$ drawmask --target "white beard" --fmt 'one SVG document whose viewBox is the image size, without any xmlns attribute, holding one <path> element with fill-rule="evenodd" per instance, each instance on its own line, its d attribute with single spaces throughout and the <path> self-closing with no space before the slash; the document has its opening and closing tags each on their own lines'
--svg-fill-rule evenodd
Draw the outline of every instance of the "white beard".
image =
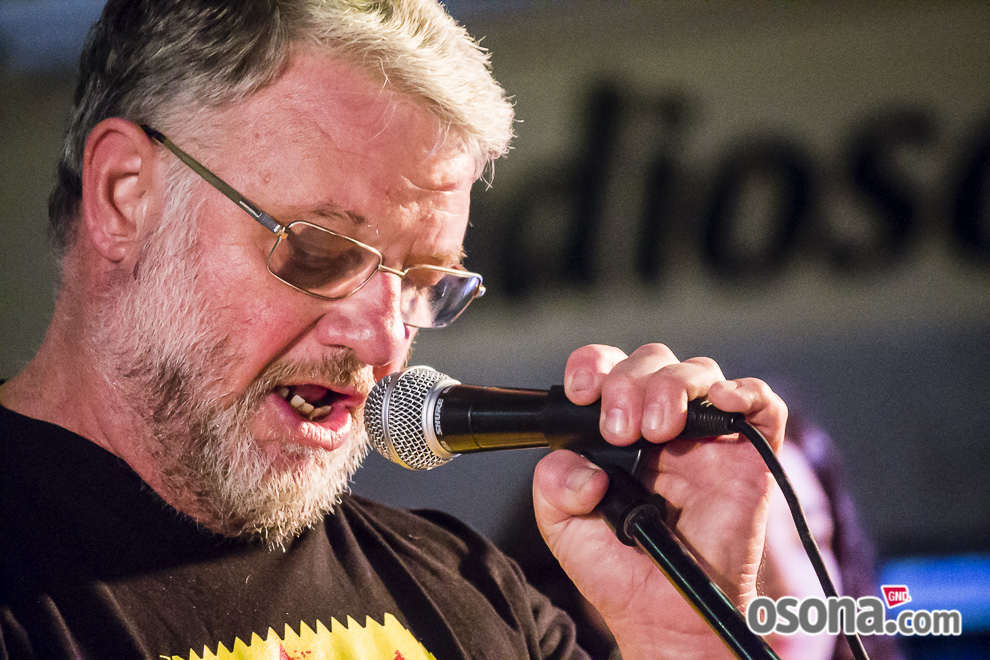
<svg viewBox="0 0 990 660">
<path fill-rule="evenodd" d="M 157 470 L 159 495 L 178 508 L 193 513 L 198 521 L 221 534 L 259 538 L 275 548 L 323 518 L 338 502 L 369 448 L 361 410 L 352 413 L 353 436 L 333 452 L 281 443 L 275 438 L 254 438 L 250 426 L 263 401 L 276 385 L 288 382 L 329 382 L 367 393 L 373 383 L 371 370 L 346 349 L 315 363 L 274 362 L 233 402 L 222 404 L 221 378 L 230 365 L 240 362 L 237 338 L 226 334 L 210 311 L 211 296 L 197 287 L 200 260 L 192 208 L 187 177 L 174 187 L 158 230 L 147 241 L 132 276 L 112 282 L 91 337 L 95 363 L 103 366 L 115 406 L 135 422 L 133 444 Z M 264 444 L 278 447 L 277 452 L 265 451 Z"/>
</svg>

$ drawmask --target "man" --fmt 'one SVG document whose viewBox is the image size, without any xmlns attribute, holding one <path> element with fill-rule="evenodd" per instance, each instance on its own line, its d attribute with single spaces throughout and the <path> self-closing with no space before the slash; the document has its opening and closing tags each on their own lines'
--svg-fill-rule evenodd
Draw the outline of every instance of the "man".
<svg viewBox="0 0 990 660">
<path fill-rule="evenodd" d="M 471 185 L 508 146 L 512 109 L 489 73 L 485 54 L 432 1 L 371 3 L 304 0 L 110 0 L 83 53 L 79 87 L 50 211 L 61 277 L 56 310 L 43 344 L 29 365 L 0 389 L 3 567 L 0 571 L 0 656 L 13 658 L 580 657 L 567 622 L 522 581 L 515 566 L 454 521 L 439 515 L 414 516 L 343 494 L 365 451 L 361 406 L 374 381 L 403 366 L 418 328 L 449 324 L 480 291 L 480 278 L 460 267 Z M 604 473 L 575 454 L 557 451 L 541 463 L 534 478 L 535 505 L 543 534 L 566 570 L 610 626 L 626 658 L 717 657 L 727 650 L 643 554 L 621 545 L 592 512 L 608 484 Z M 615 444 L 669 441 L 683 428 L 686 401 L 705 395 L 725 410 L 743 412 L 779 447 L 787 409 L 757 380 L 726 381 L 713 361 L 701 358 L 680 362 L 659 343 L 626 355 L 614 348 L 590 345 L 572 353 L 564 374 L 566 392 L 579 405 L 603 399 L 602 435 Z M 754 595 L 769 481 L 757 455 L 746 443 L 729 437 L 720 442 L 674 443 L 651 459 L 644 479 L 677 511 L 677 529 L 715 579 L 741 607 Z"/>
</svg>

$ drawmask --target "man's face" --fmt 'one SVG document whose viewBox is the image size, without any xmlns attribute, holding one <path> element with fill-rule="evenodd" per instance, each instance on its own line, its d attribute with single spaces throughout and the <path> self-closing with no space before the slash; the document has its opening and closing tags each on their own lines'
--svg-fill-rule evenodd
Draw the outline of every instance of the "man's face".
<svg viewBox="0 0 990 660">
<path fill-rule="evenodd" d="M 135 270 L 141 276 L 125 288 L 103 322 L 108 356 L 127 406 L 145 422 L 150 432 L 129 448 L 131 465 L 150 465 L 141 475 L 169 502 L 220 532 L 258 534 L 277 544 L 314 521 L 336 500 L 366 449 L 360 408 L 373 382 L 403 365 L 414 333 L 402 323 L 398 308 L 400 281 L 396 276 L 379 272 L 358 292 L 340 301 L 322 301 L 284 285 L 266 271 L 265 262 L 275 236 L 203 181 L 190 181 L 192 208 L 165 211 L 192 215 L 193 221 L 185 229 L 168 228 L 150 240 Z M 467 223 L 470 187 L 477 175 L 475 162 L 454 138 L 443 141 L 428 113 L 350 69 L 313 56 L 300 56 L 276 84 L 213 117 L 213 124 L 230 128 L 201 141 L 170 135 L 184 149 L 283 224 L 301 219 L 333 229 L 379 249 L 389 267 L 404 268 L 414 264 L 457 265 Z M 314 414 L 299 399 L 323 411 Z"/>
</svg>

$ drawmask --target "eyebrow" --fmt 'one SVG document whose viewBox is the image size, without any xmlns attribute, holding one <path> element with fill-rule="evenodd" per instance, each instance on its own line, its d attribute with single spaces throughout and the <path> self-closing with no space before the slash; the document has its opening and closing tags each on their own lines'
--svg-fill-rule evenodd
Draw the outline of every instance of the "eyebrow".
<svg viewBox="0 0 990 660">
<path fill-rule="evenodd" d="M 318 216 L 330 219 L 343 218 L 349 220 L 352 225 L 357 226 L 372 225 L 366 217 L 358 213 L 348 210 L 333 202 L 327 201 L 318 204 L 312 208 L 300 210 L 300 213 L 311 213 Z"/>
<path fill-rule="evenodd" d="M 465 251 L 463 246 L 455 250 L 451 250 L 436 252 L 431 256 L 441 264 L 448 264 L 461 265 L 466 257 Z"/>
<path fill-rule="evenodd" d="M 311 214 L 330 219 L 348 219 L 353 227 L 374 226 L 367 217 L 361 214 L 347 209 L 332 201 L 323 201 L 308 209 L 300 209 L 296 214 Z M 456 249 L 439 251 L 424 256 L 425 258 L 445 267 L 460 266 L 467 257 L 463 245 Z M 422 264 L 422 261 L 417 261 L 416 264 Z"/>
</svg>

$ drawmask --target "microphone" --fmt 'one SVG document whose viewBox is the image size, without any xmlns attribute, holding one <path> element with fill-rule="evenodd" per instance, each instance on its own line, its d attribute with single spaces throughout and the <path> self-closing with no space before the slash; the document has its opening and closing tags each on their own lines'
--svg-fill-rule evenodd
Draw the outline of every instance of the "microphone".
<svg viewBox="0 0 990 660">
<path fill-rule="evenodd" d="M 642 439 L 627 448 L 615 448 L 599 435 L 600 402 L 584 407 L 568 401 L 561 385 L 545 390 L 513 389 L 465 385 L 429 367 L 416 365 L 383 378 L 370 392 L 364 408 L 365 425 L 375 449 L 386 458 L 412 470 L 427 470 L 444 464 L 458 454 L 505 449 L 540 447 L 565 448 L 587 455 L 608 453 L 615 460 L 615 450 L 638 456 L 641 448 L 657 446 Z M 610 486 L 598 509 L 622 542 L 643 549 L 739 658 L 777 658 L 764 641 L 750 631 L 732 601 L 711 581 L 691 554 L 663 522 L 664 500 L 650 493 L 614 460 L 598 462 L 609 474 Z M 746 423 L 743 414 L 722 412 L 703 399 L 689 402 L 686 428 L 679 437 L 704 437 L 739 432 Z"/>
<path fill-rule="evenodd" d="M 658 446 L 642 439 L 627 448 L 614 447 L 602 438 L 599 429 L 601 401 L 583 407 L 567 400 L 563 386 L 553 386 L 549 390 L 517 389 L 466 385 L 430 367 L 414 366 L 383 378 L 370 392 L 364 408 L 365 425 L 374 448 L 385 458 L 413 470 L 428 470 L 444 464 L 459 454 L 509 449 L 544 447 L 567 449 L 583 454 L 600 450 L 623 450 L 631 452 Z M 702 398 L 689 402 L 686 428 L 679 437 L 708 437 L 738 432 L 738 423 L 746 421 L 740 413 L 724 413 Z"/>
</svg>

